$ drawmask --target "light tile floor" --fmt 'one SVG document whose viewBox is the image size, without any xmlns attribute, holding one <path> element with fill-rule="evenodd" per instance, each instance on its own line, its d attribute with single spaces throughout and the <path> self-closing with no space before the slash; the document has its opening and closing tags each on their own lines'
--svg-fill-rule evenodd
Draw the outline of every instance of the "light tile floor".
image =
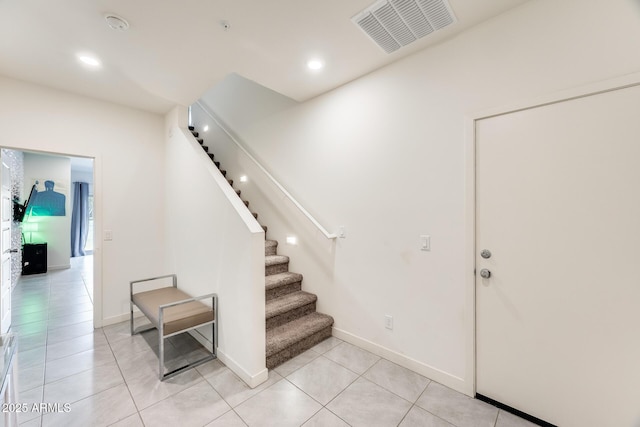
<svg viewBox="0 0 640 427">
<path fill-rule="evenodd" d="M 21 278 L 13 293 L 13 331 L 18 337 L 18 375 L 19 403 L 50 403 L 70 404 L 70 411 L 19 413 L 20 426 L 172 426 L 234 427 L 239 426 L 330 426 L 475 427 L 532 427 L 530 423 L 479 401 L 470 398 L 357 347 L 333 337 L 270 372 L 268 381 L 254 389 L 250 389 L 220 361 L 215 360 L 163 382 L 157 380 L 157 335 L 151 332 L 130 337 L 128 322 L 94 330 L 92 326 L 92 310 L 91 257 L 72 259 L 72 269 Z M 202 349 L 190 336 L 173 337 L 166 349 L 168 364 L 179 364 L 198 356 Z"/>
</svg>

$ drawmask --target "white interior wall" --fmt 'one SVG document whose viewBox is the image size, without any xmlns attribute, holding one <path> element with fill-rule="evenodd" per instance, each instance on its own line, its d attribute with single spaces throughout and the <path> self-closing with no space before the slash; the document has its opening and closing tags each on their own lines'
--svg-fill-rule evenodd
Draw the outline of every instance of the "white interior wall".
<svg viewBox="0 0 640 427">
<path fill-rule="evenodd" d="M 338 241 L 332 259 L 319 263 L 302 253 L 292 261 L 303 267 L 303 287 L 319 295 L 319 309 L 334 316 L 337 334 L 376 351 L 394 355 L 395 359 L 464 392 L 473 393 L 473 331 L 468 328 L 475 309 L 468 295 L 468 251 L 465 184 L 466 175 L 473 172 L 472 163 L 466 162 L 465 120 L 478 111 L 510 104 L 640 70 L 640 6 L 633 0 L 562 1 L 538 0 L 503 14 L 437 46 L 404 59 L 306 103 L 253 114 L 251 90 L 238 91 L 236 96 L 204 97 L 204 101 L 283 185 L 331 231 L 346 225 L 347 238 Z M 419 235 L 431 235 L 431 252 L 419 251 Z M 384 329 L 385 314 L 394 315 L 394 330 Z"/>
<path fill-rule="evenodd" d="M 0 146 L 24 150 L 57 153 L 94 158 L 96 234 L 94 261 L 95 301 L 100 302 L 94 309 L 96 324 L 117 322 L 128 318 L 128 305 L 129 280 L 154 276 L 165 266 L 164 239 L 164 197 L 162 188 L 164 179 L 164 120 L 162 116 L 1 77 L 0 78 Z M 102 241 L 103 230 L 112 230 L 113 241 Z"/>
<path fill-rule="evenodd" d="M 36 243 L 47 242 L 47 270 L 52 270 L 70 268 L 70 238 L 71 210 L 70 159 L 66 157 L 46 155 L 31 153 L 24 153 L 24 186 L 23 193 L 27 198 L 36 180 L 40 182 L 37 185 L 38 191 L 45 191 L 44 180 L 51 180 L 55 183 L 53 191 L 65 195 L 65 216 L 42 216 L 28 215 L 25 219 L 38 224 L 38 232 L 25 233 L 25 238 Z"/>
<path fill-rule="evenodd" d="M 167 162 L 165 187 L 167 216 L 166 229 L 168 258 L 172 262 L 165 267 L 178 276 L 178 286 L 192 295 L 201 295 L 217 293 L 219 300 L 218 306 L 219 330 L 218 354 L 221 360 L 250 386 L 254 387 L 268 379 L 265 362 L 265 278 L 264 274 L 265 262 L 264 232 L 247 210 L 238 196 L 189 132 L 178 127 L 177 116 L 175 112 L 167 116 L 167 122 L 174 125 L 170 127 L 166 150 Z M 210 332 L 203 335 L 210 340 Z"/>
</svg>

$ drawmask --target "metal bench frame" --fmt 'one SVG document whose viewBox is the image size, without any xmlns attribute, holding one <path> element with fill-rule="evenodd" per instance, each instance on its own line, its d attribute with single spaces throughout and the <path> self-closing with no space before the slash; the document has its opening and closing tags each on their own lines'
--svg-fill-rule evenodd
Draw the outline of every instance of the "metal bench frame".
<svg viewBox="0 0 640 427">
<path fill-rule="evenodd" d="M 185 371 L 217 358 L 218 336 L 218 299 L 217 294 L 213 293 L 160 305 L 159 308 L 158 325 L 154 325 L 150 318 L 149 320 L 151 324 L 134 329 L 134 317 L 133 308 L 135 304 L 133 301 L 134 290 L 134 285 L 140 283 L 153 281 L 166 278 L 172 278 L 172 286 L 177 289 L 177 278 L 176 274 L 171 274 L 167 275 L 132 281 L 130 283 L 130 328 L 132 336 L 155 328 L 158 329 L 159 337 L 159 378 L 161 382 Z M 178 368 L 164 374 L 165 367 L 164 364 L 164 339 L 210 324 L 212 324 L 212 339 L 213 351 L 205 357 Z M 212 321 L 202 323 L 195 326 L 177 331 L 164 336 L 164 309 L 182 304 L 196 301 L 209 299 L 211 297 L 214 316 Z"/>
</svg>

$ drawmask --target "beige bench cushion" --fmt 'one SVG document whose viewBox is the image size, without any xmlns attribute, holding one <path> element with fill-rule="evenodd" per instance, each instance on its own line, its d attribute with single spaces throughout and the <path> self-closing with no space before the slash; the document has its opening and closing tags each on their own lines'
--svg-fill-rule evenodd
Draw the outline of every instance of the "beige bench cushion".
<svg viewBox="0 0 640 427">
<path fill-rule="evenodd" d="M 207 322 L 214 321 L 214 316 L 213 309 L 200 301 L 191 302 L 171 307 L 165 309 L 163 318 L 164 326 L 164 335 L 168 335 L 182 330 L 191 328 Z M 192 297 L 176 287 L 166 287 L 149 291 L 137 293 L 133 295 L 132 300 L 137 307 L 142 311 L 155 327 L 159 329 L 159 306 L 161 305 L 191 298 Z"/>
</svg>

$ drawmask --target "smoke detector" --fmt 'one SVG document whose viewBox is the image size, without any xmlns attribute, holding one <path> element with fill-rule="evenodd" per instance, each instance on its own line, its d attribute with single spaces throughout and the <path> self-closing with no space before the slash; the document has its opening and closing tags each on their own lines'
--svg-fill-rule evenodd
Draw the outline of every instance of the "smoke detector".
<svg viewBox="0 0 640 427">
<path fill-rule="evenodd" d="M 123 18 L 116 15 L 110 14 L 105 15 L 105 19 L 109 27 L 114 30 L 122 31 L 126 31 L 129 27 L 129 23 Z"/>
<path fill-rule="evenodd" d="M 379 46 L 387 53 L 391 53 L 419 39 L 456 22 L 456 19 L 450 6 L 446 0 L 380 0 L 350 19 L 358 26 Z"/>
</svg>

